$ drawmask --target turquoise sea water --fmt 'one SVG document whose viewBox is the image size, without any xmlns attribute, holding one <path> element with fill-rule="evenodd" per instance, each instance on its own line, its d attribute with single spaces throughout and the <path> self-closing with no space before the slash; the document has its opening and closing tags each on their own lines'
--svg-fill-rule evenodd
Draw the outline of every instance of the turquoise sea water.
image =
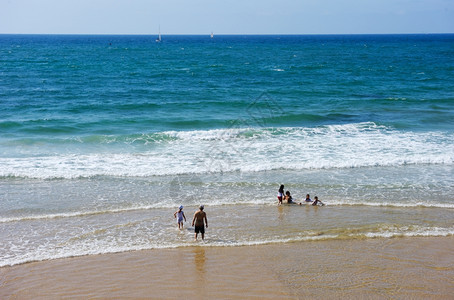
<svg viewBox="0 0 454 300">
<path fill-rule="evenodd" d="M 193 245 L 191 230 L 180 233 L 174 231 L 173 211 L 180 204 L 186 205 L 188 218 L 202 202 L 212 218 L 207 245 L 243 245 L 331 238 L 367 238 L 424 235 L 453 235 L 454 228 L 454 35 L 214 36 L 165 36 L 162 43 L 156 43 L 154 36 L 112 36 L 0 35 L 0 228 L 0 266 L 77 255 Z M 328 205 L 322 208 L 286 207 L 276 208 L 276 193 L 280 184 L 285 184 L 298 201 L 307 193 L 318 196 Z"/>
</svg>

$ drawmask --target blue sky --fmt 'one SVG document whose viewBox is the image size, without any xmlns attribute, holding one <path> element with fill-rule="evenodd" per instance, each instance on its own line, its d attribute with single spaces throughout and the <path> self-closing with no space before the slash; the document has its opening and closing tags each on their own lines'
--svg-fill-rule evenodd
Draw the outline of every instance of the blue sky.
<svg viewBox="0 0 454 300">
<path fill-rule="evenodd" d="M 454 0 L 260 0 L 164 0 L 158 1 L 148 0 L 0 0 L 0 33 L 98 34 L 155 34 L 160 26 L 162 34 L 208 34 L 212 31 L 216 34 L 327 34 L 400 33 L 454 33 Z"/>
</svg>

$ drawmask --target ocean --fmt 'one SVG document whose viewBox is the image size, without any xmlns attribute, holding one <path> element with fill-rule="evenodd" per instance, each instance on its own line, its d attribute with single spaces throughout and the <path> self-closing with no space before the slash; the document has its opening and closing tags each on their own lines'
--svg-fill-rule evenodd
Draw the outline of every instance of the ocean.
<svg viewBox="0 0 454 300">
<path fill-rule="evenodd" d="M 454 34 L 427 35 L 318 35 L 282 36 L 163 36 L 161 43 L 155 42 L 156 36 L 0 35 L 0 267 L 60 258 L 158 248 L 240 246 L 326 240 L 366 239 L 454 235 Z M 282 183 L 298 203 L 308 194 L 319 197 L 326 205 L 320 208 L 307 205 L 277 205 L 277 192 Z M 193 241 L 192 216 L 200 204 L 205 205 L 209 225 L 204 243 Z M 183 204 L 187 220 L 184 230 L 179 231 L 173 213 Z"/>
</svg>

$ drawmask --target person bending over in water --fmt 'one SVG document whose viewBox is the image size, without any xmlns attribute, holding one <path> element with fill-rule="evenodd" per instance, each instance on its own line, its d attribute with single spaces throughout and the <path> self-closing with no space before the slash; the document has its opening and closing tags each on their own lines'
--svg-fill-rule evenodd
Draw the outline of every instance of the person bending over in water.
<svg viewBox="0 0 454 300">
<path fill-rule="evenodd" d="M 195 212 L 192 223 L 192 226 L 196 225 L 195 226 L 195 240 L 197 240 L 198 234 L 200 231 L 202 238 L 202 240 L 204 240 L 205 226 L 207 229 L 208 225 L 206 214 L 203 210 L 204 208 L 203 204 L 199 207 L 199 211 Z"/>
<path fill-rule="evenodd" d="M 319 204 L 322 206 L 326 205 L 320 201 L 316 195 L 314 198 L 314 200 L 312 204 L 313 206 L 317 206 Z"/>
<path fill-rule="evenodd" d="M 281 185 L 278 191 L 278 197 L 277 195 L 278 201 L 278 205 L 281 205 L 282 203 L 282 202 L 284 195 L 284 185 Z"/>
</svg>

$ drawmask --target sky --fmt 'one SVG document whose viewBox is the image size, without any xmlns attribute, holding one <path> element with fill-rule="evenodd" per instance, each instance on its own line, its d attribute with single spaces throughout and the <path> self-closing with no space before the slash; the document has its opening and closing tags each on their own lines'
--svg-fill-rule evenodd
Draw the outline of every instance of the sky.
<svg viewBox="0 0 454 300">
<path fill-rule="evenodd" d="M 398 33 L 454 33 L 454 0 L 162 0 L 158 1 L 152 0 L 0 0 L 0 33 L 5 34 L 156 34 L 160 28 L 161 34 L 208 34 L 212 31 L 216 34 L 375 34 Z"/>
</svg>

